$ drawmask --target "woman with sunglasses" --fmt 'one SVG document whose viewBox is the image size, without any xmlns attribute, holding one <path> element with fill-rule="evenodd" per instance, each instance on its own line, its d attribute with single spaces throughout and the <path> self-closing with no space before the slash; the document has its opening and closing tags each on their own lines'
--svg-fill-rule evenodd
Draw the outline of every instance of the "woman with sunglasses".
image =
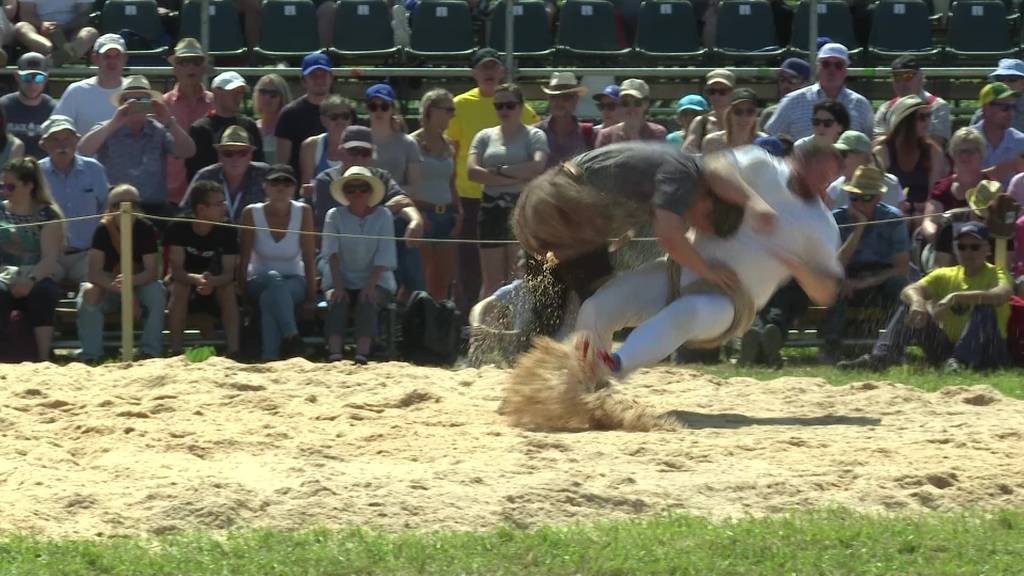
<svg viewBox="0 0 1024 576">
<path fill-rule="evenodd" d="M 841 134 L 850 129 L 850 118 L 848 110 L 841 102 L 831 99 L 823 99 L 813 105 L 811 122 L 813 135 L 808 137 L 822 140 L 831 144 L 837 142 Z M 798 145 L 807 138 L 802 138 L 795 143 Z"/>
<path fill-rule="evenodd" d="M 0 147 L 0 165 L 5 165 L 9 161 L 23 158 L 25 154 L 25 147 L 22 141 L 8 131 L 6 112 L 2 106 L 0 106 Z"/>
<path fill-rule="evenodd" d="M 650 91 L 647 83 L 639 79 L 627 79 L 620 85 L 620 93 L 619 106 L 622 111 L 623 122 L 601 130 L 596 139 L 594 147 L 599 148 L 614 143 L 637 140 L 665 141 L 667 130 L 661 125 L 647 121 L 647 116 L 650 105 Z"/>
<path fill-rule="evenodd" d="M 328 342 L 329 361 L 341 361 L 345 334 L 350 313 L 354 313 L 355 321 L 354 334 L 356 342 L 355 364 L 367 364 L 376 328 L 379 307 L 389 301 L 398 289 L 393 271 L 397 268 L 396 241 L 390 237 L 394 229 L 392 214 L 381 202 L 384 196 L 384 183 L 366 167 L 354 166 L 345 171 L 344 176 L 331 184 L 331 194 L 340 205 L 328 211 L 323 230 L 328 234 L 361 234 L 369 238 L 324 236 L 320 254 L 329 262 L 321 284 L 329 305 L 324 331 Z"/>
<path fill-rule="evenodd" d="M 325 170 L 342 164 L 342 152 L 340 147 L 344 130 L 353 123 L 354 115 L 353 105 L 350 101 L 338 95 L 331 95 L 320 103 L 320 120 L 327 131 L 323 133 L 306 139 L 302 144 L 300 150 L 300 181 L 304 184 L 311 183 L 314 178 Z M 303 186 L 305 191 L 311 188 Z"/>
<path fill-rule="evenodd" d="M 893 107 L 888 118 L 889 131 L 874 148 L 874 153 L 882 169 L 895 175 L 907 192 L 904 202 L 899 206 L 905 215 L 923 214 L 931 188 L 946 174 L 945 159 L 941 149 L 929 139 L 928 134 L 931 113 L 929 104 L 915 94 L 901 98 Z M 917 223 L 912 223 L 912 229 L 917 227 Z"/>
<path fill-rule="evenodd" d="M 258 303 L 262 346 L 262 360 L 273 360 L 301 355 L 303 351 L 296 318 L 296 308 L 301 306 L 302 316 L 308 320 L 313 319 L 317 298 L 312 207 L 294 200 L 299 184 L 290 165 L 277 164 L 271 167 L 264 180 L 267 202 L 246 206 L 242 216 L 242 225 L 258 228 L 243 228 L 240 235 L 240 269 L 245 275 L 245 292 L 249 298 Z"/>
<path fill-rule="evenodd" d="M 444 132 L 455 112 L 453 96 L 445 89 L 434 89 L 424 95 L 420 104 L 421 128 L 411 135 L 420 147 L 423 159 L 423 180 L 413 199 L 426 222 L 424 239 L 437 239 L 458 238 L 461 233 L 464 215 L 455 184 L 454 150 L 451 141 L 445 137 Z M 428 294 L 437 301 L 448 298 L 449 289 L 454 281 L 457 254 L 455 243 L 425 242 L 419 246 Z"/>
<path fill-rule="evenodd" d="M 78 333 L 82 346 L 78 359 L 87 362 L 96 362 L 104 356 L 103 336 L 105 313 L 120 310 L 121 288 L 129 281 L 134 291 L 134 318 L 143 321 L 142 336 L 138 343 L 141 358 L 162 356 L 162 335 L 165 313 L 166 291 L 159 277 L 162 266 L 159 256 L 158 235 L 155 227 L 146 219 L 132 215 L 132 278 L 123 278 L 120 267 L 121 216 L 119 212 L 122 203 L 132 204 L 133 215 L 140 209 L 140 194 L 136 188 L 127 184 L 113 186 L 107 199 L 105 214 L 95 231 L 88 257 L 88 271 L 87 282 L 83 283 L 78 298 Z"/>
<path fill-rule="evenodd" d="M 470 180 L 481 183 L 483 187 L 478 223 L 478 239 L 490 242 L 481 244 L 479 249 L 482 275 L 481 299 L 486 298 L 514 276 L 518 248 L 515 244 L 510 225 L 510 217 L 523 187 L 544 170 L 549 152 L 546 136 L 542 130 L 523 124 L 521 117 L 524 100 L 522 91 L 516 84 L 505 84 L 496 88 L 493 104 L 499 119 L 499 126 L 482 130 L 473 138 L 468 157 L 468 173 Z"/>
<path fill-rule="evenodd" d="M 49 358 L 53 332 L 53 322 L 60 291 L 53 278 L 59 271 L 58 259 L 62 252 L 63 240 L 62 212 L 50 194 L 46 181 L 35 158 L 27 158 L 5 162 L 0 205 L 0 334 L 6 334 L 7 323 L 12 310 L 21 310 L 33 332 L 38 358 L 45 361 Z M 15 229 L 10 226 L 27 224 L 39 224 Z M 0 341 L 0 345 L 12 344 Z"/>
<path fill-rule="evenodd" d="M 726 110 L 723 117 L 724 129 L 706 136 L 702 144 L 702 150 L 705 155 L 713 152 L 752 144 L 756 138 L 768 135 L 757 130 L 758 100 L 755 92 L 747 88 L 740 88 L 733 92 L 730 105 Z"/>
<path fill-rule="evenodd" d="M 254 89 L 256 98 L 253 103 L 253 111 L 257 118 L 256 122 L 262 136 L 264 161 L 271 165 L 277 163 L 275 130 L 282 110 L 291 100 L 291 93 L 288 84 L 279 74 L 266 74 L 258 80 Z"/>
<path fill-rule="evenodd" d="M 692 121 L 686 132 L 686 138 L 684 142 L 684 150 L 690 153 L 700 153 L 704 138 L 708 135 L 723 129 L 722 123 L 725 112 L 729 105 L 732 92 L 735 85 L 735 76 L 732 72 L 722 69 L 717 69 L 708 73 L 705 77 L 704 95 L 711 108 L 710 112 L 697 117 Z"/>
</svg>

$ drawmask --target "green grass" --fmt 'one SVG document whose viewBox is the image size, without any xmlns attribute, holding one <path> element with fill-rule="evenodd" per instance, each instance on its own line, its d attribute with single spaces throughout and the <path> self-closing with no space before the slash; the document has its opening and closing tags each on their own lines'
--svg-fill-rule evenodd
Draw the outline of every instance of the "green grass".
<svg viewBox="0 0 1024 576">
<path fill-rule="evenodd" d="M 0 537 L 0 575 L 222 575 L 241 576 L 378 574 L 597 575 L 855 575 L 1020 575 L 1024 556 L 1024 512 L 933 514 L 917 516 L 873 516 L 832 509 L 717 524 L 695 517 L 675 516 L 531 530 L 504 528 L 482 533 L 410 533 L 393 535 L 362 530 L 334 531 L 319 529 L 297 532 L 258 530 L 231 532 L 220 539 L 208 534 L 179 534 L 147 539 L 131 538 L 49 541 L 20 536 Z"/>
</svg>

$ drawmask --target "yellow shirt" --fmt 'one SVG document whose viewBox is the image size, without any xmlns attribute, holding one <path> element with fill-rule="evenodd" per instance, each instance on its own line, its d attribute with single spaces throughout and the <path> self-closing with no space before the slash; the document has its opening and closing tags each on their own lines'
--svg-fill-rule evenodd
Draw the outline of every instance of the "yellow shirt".
<svg viewBox="0 0 1024 576">
<path fill-rule="evenodd" d="M 933 297 L 937 301 L 954 292 L 971 291 L 983 291 L 991 289 L 1001 284 L 1009 284 L 1010 280 L 1003 268 L 987 263 L 985 268 L 977 275 L 970 277 L 965 276 L 963 267 L 959 265 L 935 269 L 920 281 L 926 286 Z M 958 341 L 968 320 L 973 307 L 967 307 L 956 314 L 951 309 L 940 325 L 952 343 Z M 997 322 L 1001 334 L 1005 339 L 1010 312 L 1009 302 L 995 307 Z"/>
<path fill-rule="evenodd" d="M 456 187 L 461 197 L 479 199 L 482 194 L 482 184 L 468 180 L 468 156 L 474 136 L 483 129 L 499 125 L 497 114 L 493 107 L 493 97 L 481 96 L 477 87 L 454 97 L 455 114 L 449 124 L 446 134 L 458 148 L 456 159 Z M 527 125 L 533 125 L 541 119 L 527 104 L 522 111 L 522 122 Z"/>
</svg>

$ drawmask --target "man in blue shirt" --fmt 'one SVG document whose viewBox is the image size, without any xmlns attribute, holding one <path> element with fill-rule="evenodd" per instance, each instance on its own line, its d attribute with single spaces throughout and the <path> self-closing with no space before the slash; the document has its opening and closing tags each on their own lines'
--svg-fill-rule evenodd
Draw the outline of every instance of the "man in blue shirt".
<svg viewBox="0 0 1024 576">
<path fill-rule="evenodd" d="M 109 186 L 104 166 L 97 161 L 77 154 L 79 135 L 71 118 L 60 115 L 54 115 L 41 125 L 41 146 L 50 155 L 39 163 L 52 195 L 67 218 L 102 215 L 107 198 Z M 58 261 L 60 270 L 54 279 L 76 287 L 85 280 L 87 272 L 87 254 L 92 242 L 93 233 L 99 223 L 98 219 L 73 221 L 65 224 L 65 243 L 63 252 Z"/>
<path fill-rule="evenodd" d="M 849 205 L 834 210 L 833 215 L 840 229 L 842 244 L 838 256 L 845 269 L 846 276 L 835 304 L 829 310 L 819 332 L 825 342 L 821 354 L 831 361 L 839 351 L 844 330 L 847 325 L 846 318 L 847 306 L 853 305 L 859 308 L 879 308 L 879 321 L 884 322 L 891 312 L 908 280 L 910 248 L 909 235 L 906 223 L 900 220 L 902 213 L 896 208 L 880 201 L 887 188 L 884 172 L 872 165 L 865 165 L 857 168 L 852 178 L 843 188 L 849 195 Z"/>
<path fill-rule="evenodd" d="M 993 82 L 983 87 L 979 94 L 982 120 L 975 126 L 984 136 L 986 143 L 986 150 L 982 165 L 986 174 L 991 178 L 999 181 L 1005 189 L 1012 177 L 1024 168 L 1021 158 L 1024 153 L 1024 134 L 1012 127 L 1019 97 L 1019 93 L 1012 90 L 1003 82 Z"/>
</svg>

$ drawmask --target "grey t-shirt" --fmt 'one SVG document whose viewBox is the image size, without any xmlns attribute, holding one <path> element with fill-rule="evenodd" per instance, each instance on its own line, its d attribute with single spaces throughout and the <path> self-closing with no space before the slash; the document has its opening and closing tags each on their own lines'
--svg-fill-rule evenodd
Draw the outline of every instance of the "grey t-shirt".
<svg viewBox="0 0 1024 576">
<path fill-rule="evenodd" d="M 502 135 L 500 127 L 487 128 L 477 133 L 471 144 L 470 153 L 476 155 L 479 166 L 487 169 L 524 163 L 532 160 L 535 153 L 539 151 L 549 152 L 547 137 L 543 131 L 532 126 L 527 126 L 511 139 L 506 141 Z M 482 194 L 490 196 L 499 196 L 503 194 L 517 194 L 523 189 L 523 184 L 514 184 L 507 186 L 484 186 Z"/>
<path fill-rule="evenodd" d="M 21 140 L 25 146 L 25 155 L 41 159 L 48 155 L 39 146 L 41 135 L 41 126 L 53 113 L 56 103 L 50 96 L 43 94 L 40 103 L 35 106 L 25 105 L 18 97 L 17 92 L 3 96 L 0 100 L 6 119 L 7 131 Z"/>
<path fill-rule="evenodd" d="M 402 133 L 394 133 L 385 141 L 375 141 L 375 166 L 389 172 L 399 185 L 405 187 L 408 183 L 408 165 L 423 162 L 419 146 L 409 135 Z"/>
</svg>

